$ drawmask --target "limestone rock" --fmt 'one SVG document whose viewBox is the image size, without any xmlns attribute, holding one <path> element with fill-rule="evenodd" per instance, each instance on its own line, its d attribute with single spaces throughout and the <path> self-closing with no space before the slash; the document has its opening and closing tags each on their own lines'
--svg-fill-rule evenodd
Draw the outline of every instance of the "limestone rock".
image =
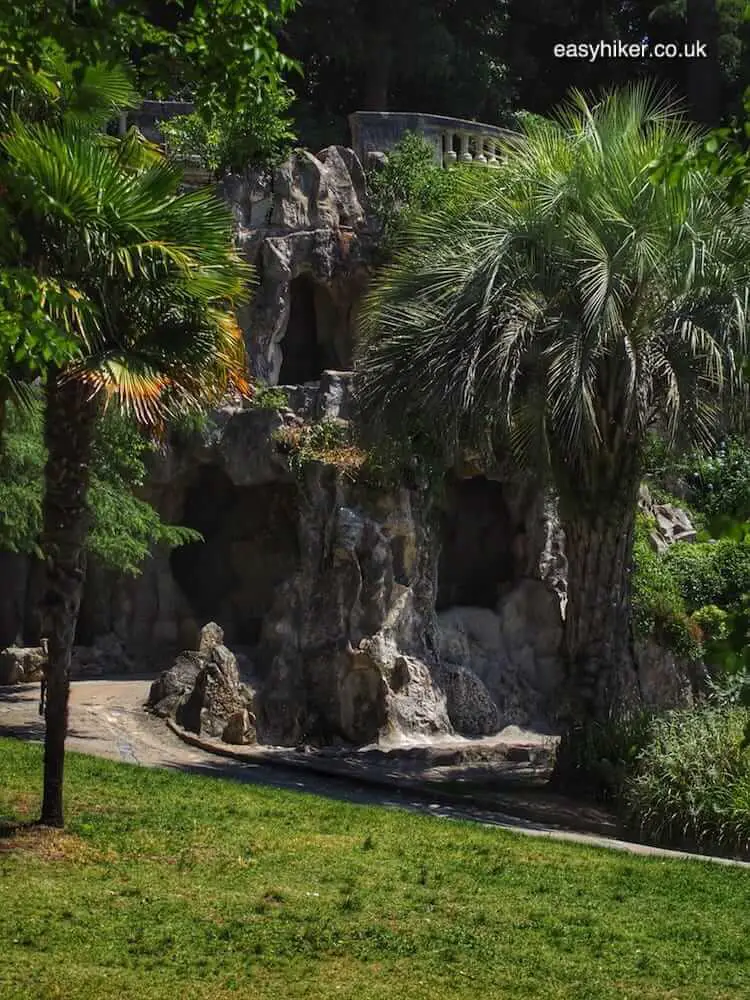
<svg viewBox="0 0 750 1000">
<path fill-rule="evenodd" d="M 198 651 L 199 655 L 203 657 L 210 657 L 211 653 L 218 647 L 223 646 L 224 636 L 224 632 L 222 628 L 214 622 L 210 622 L 201 628 L 200 633 Z"/>
<path fill-rule="evenodd" d="M 255 723 L 255 717 L 245 709 L 237 711 L 230 715 L 222 732 L 221 738 L 223 742 L 234 745 L 246 745 L 256 742 Z"/>
<path fill-rule="evenodd" d="M 635 648 L 638 676 L 644 706 L 648 709 L 662 710 L 690 706 L 694 701 L 697 691 L 701 688 L 705 678 L 706 670 L 699 664 L 693 664 L 682 661 L 670 651 L 661 646 L 655 640 L 649 639 L 636 641 Z"/>
<path fill-rule="evenodd" d="M 441 685 L 437 683 L 430 668 L 422 661 L 414 657 L 400 655 L 395 658 L 390 671 L 390 681 L 386 702 L 387 725 L 389 733 L 426 736 L 451 733 L 453 728 L 445 693 Z"/>
<path fill-rule="evenodd" d="M 159 678 L 153 682 L 146 705 L 156 714 L 163 717 L 173 717 L 179 705 L 192 691 L 204 663 L 198 651 L 185 651 L 180 654 L 170 668 L 162 672 Z"/>
<path fill-rule="evenodd" d="M 442 686 L 446 694 L 448 715 L 453 726 L 458 733 L 469 737 L 489 735 L 498 732 L 501 727 L 500 713 L 485 685 L 472 670 L 463 666 L 455 665 L 445 669 L 442 675 Z"/>
<path fill-rule="evenodd" d="M 221 630 L 215 624 L 211 630 L 202 629 L 202 649 L 197 655 L 202 663 L 191 692 L 179 702 L 175 714 L 176 721 L 185 728 L 196 733 L 222 738 L 230 720 L 238 713 L 247 712 L 249 699 L 246 691 L 241 684 L 237 659 L 228 648 L 217 642 L 217 638 L 224 636 Z M 236 736 L 237 726 L 235 721 L 229 728 L 230 733 Z"/>
<path fill-rule="evenodd" d="M 639 492 L 639 508 L 655 519 L 655 526 L 651 531 L 649 537 L 651 544 L 655 551 L 662 553 L 670 546 L 678 542 L 695 542 L 697 538 L 697 533 L 690 519 L 684 510 L 671 504 L 659 504 L 654 502 L 647 487 L 642 485 Z"/>
<path fill-rule="evenodd" d="M 549 725 L 553 720 L 556 699 L 563 683 L 564 673 L 560 655 L 562 624 L 559 596 L 541 580 L 523 579 L 500 600 L 497 612 L 487 608 L 457 607 L 445 610 L 438 615 L 438 648 L 446 673 L 449 714 L 458 732 L 473 736 L 483 731 L 495 731 L 505 725 Z"/>
<path fill-rule="evenodd" d="M 273 183 L 274 201 L 269 225 L 293 229 L 353 226 L 364 221 L 364 212 L 360 199 L 364 194 L 364 174 L 354 152 L 343 147 L 327 147 L 317 157 L 306 151 L 297 152 L 275 170 Z"/>
<path fill-rule="evenodd" d="M 12 646 L 0 651 L 0 685 L 9 685 L 33 682 L 40 680 L 47 659 L 45 650 L 40 647 L 18 647 Z"/>
<path fill-rule="evenodd" d="M 262 740 L 281 744 L 346 742 L 364 744 L 384 736 L 452 732 L 443 694 L 435 680 L 437 661 L 427 639 L 432 629 L 435 569 L 433 543 L 417 495 L 405 490 L 378 492 L 341 478 L 334 469 L 311 465 L 306 472 L 305 505 L 300 511 L 300 569 L 278 592 L 276 605 L 264 624 L 263 644 L 269 668 L 259 696 L 258 725 Z"/>
</svg>

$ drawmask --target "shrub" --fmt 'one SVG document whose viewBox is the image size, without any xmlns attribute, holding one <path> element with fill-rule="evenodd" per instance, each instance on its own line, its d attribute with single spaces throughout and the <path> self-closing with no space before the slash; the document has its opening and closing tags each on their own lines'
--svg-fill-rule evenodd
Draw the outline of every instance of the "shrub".
<svg viewBox="0 0 750 1000">
<path fill-rule="evenodd" d="M 750 717 L 746 709 L 701 709 L 674 711 L 651 722 L 648 739 L 638 756 L 635 768 L 624 784 L 624 803 L 631 822 L 645 838 L 660 843 L 706 849 L 719 849 L 746 854 L 750 851 L 750 751 L 745 744 L 745 733 Z"/>
<path fill-rule="evenodd" d="M 703 652 L 702 633 L 697 623 L 690 619 L 687 606 L 677 578 L 665 556 L 654 552 L 649 541 L 650 519 L 640 512 L 636 519 L 636 529 L 634 545 L 632 584 L 632 610 L 634 631 L 641 636 L 653 636 L 678 655 L 688 659 L 699 659 Z M 695 546 L 682 545 L 686 549 Z"/>
<path fill-rule="evenodd" d="M 459 167 L 451 170 L 445 169 L 436 162 L 434 148 L 421 136 L 415 133 L 406 133 L 390 151 L 385 166 L 368 172 L 368 185 L 371 209 L 383 228 L 377 245 L 382 257 L 387 258 L 393 255 L 398 244 L 398 238 L 416 217 L 434 212 L 444 207 L 448 201 L 461 197 L 475 197 L 482 182 L 490 177 L 490 172 Z"/>
<path fill-rule="evenodd" d="M 649 737 L 652 719 L 650 713 L 644 712 L 612 719 L 605 723 L 591 721 L 575 724 L 562 736 L 557 753 L 553 783 L 563 791 L 620 806 L 625 783 Z"/>
<path fill-rule="evenodd" d="M 366 458 L 365 452 L 356 443 L 352 426 L 347 421 L 337 420 L 322 420 L 310 424 L 283 427 L 274 435 L 282 451 L 288 455 L 290 465 L 297 475 L 302 475 L 306 464 L 313 462 L 325 463 L 338 469 L 351 478 L 355 479 Z"/>
<path fill-rule="evenodd" d="M 729 539 L 722 539 L 713 543 L 677 543 L 665 553 L 664 560 L 680 591 L 684 596 L 688 610 L 694 611 L 711 603 L 727 609 L 738 605 L 746 593 L 750 592 L 750 544 Z"/>
<path fill-rule="evenodd" d="M 195 113 L 178 117 L 159 123 L 159 128 L 166 141 L 170 153 L 178 158 L 197 157 L 202 166 L 218 176 L 231 171 L 240 172 L 250 166 L 258 167 L 271 166 L 279 162 L 288 154 L 296 140 L 288 114 L 292 99 L 291 91 L 281 88 L 272 93 L 263 103 L 248 103 L 238 111 L 222 110 L 211 115 Z"/>
<path fill-rule="evenodd" d="M 726 611 L 712 603 L 697 610 L 692 616 L 693 621 L 699 626 L 706 640 L 724 640 L 728 634 L 728 615 Z"/>
<path fill-rule="evenodd" d="M 275 385 L 269 385 L 260 381 L 256 381 L 253 385 L 253 391 L 250 400 L 250 405 L 255 408 L 281 411 L 289 407 L 289 400 L 287 394 L 283 388 Z"/>
</svg>

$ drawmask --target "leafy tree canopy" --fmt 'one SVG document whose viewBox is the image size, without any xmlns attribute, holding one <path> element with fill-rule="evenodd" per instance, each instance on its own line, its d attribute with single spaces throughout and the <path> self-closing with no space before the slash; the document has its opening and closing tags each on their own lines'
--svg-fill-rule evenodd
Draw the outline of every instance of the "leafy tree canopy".
<svg viewBox="0 0 750 1000">
<path fill-rule="evenodd" d="M 150 447 L 148 440 L 129 422 L 113 409 L 105 413 L 98 429 L 94 451 L 90 492 L 92 527 L 87 549 L 103 566 L 131 574 L 138 573 L 154 544 L 178 545 L 200 539 L 196 532 L 163 523 L 154 508 L 136 495 L 146 478 L 145 460 Z M 42 520 L 42 498 L 46 451 L 43 439 L 43 416 L 41 399 L 36 393 L 32 405 L 22 413 L 12 410 L 9 416 L 3 453 L 0 459 L 0 549 L 38 555 Z"/>
<path fill-rule="evenodd" d="M 276 31 L 298 0 L 279 0 L 271 5 L 262 0 L 126 0 L 114 4 L 106 0 L 0 0 L 0 84 L 5 91 L 11 81 L 17 84 L 47 68 L 51 52 L 60 52 L 83 73 L 84 67 L 102 63 L 132 62 L 136 67 L 138 87 L 154 96 L 167 96 L 180 88 L 187 88 L 201 108 L 234 108 L 249 101 L 261 101 L 293 64 L 279 49 Z"/>
</svg>

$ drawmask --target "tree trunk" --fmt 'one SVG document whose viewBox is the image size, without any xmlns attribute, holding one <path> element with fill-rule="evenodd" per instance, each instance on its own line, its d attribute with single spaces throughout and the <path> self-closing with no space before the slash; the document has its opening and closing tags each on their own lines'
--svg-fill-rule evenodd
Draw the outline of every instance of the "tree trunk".
<svg viewBox="0 0 750 1000">
<path fill-rule="evenodd" d="M 40 823 L 51 826 L 63 826 L 63 775 L 65 740 L 67 732 L 70 662 L 85 574 L 85 546 L 89 528 L 87 498 L 92 448 L 99 408 L 90 398 L 90 388 L 74 380 L 63 381 L 58 372 L 49 376 L 46 394 L 45 436 L 48 455 L 45 471 L 45 490 L 43 510 L 43 548 L 47 570 L 43 611 L 49 654 L 46 672 L 45 744 L 44 755 L 44 792 Z"/>
<path fill-rule="evenodd" d="M 579 719 L 593 718 L 601 721 L 638 705 L 640 696 L 631 624 L 630 578 L 632 558 L 635 500 L 619 517 L 607 512 L 590 518 L 575 516 L 562 520 L 568 565 L 567 600 L 564 639 L 574 713 Z"/>
</svg>

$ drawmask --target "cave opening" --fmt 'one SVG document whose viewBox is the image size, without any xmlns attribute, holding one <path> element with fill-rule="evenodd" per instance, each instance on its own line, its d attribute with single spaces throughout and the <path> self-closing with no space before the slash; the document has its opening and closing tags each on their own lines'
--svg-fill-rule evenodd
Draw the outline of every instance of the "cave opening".
<svg viewBox="0 0 750 1000">
<path fill-rule="evenodd" d="M 226 642 L 253 647 L 259 642 L 264 617 L 271 610 L 277 586 L 294 574 L 299 564 L 297 488 L 292 484 L 237 486 L 217 466 L 205 465 L 187 488 L 180 523 L 199 531 L 205 540 L 175 548 L 170 558 L 172 573 L 200 626 L 213 619 L 224 629 Z"/>
<path fill-rule="evenodd" d="M 479 476 L 466 479 L 455 479 L 448 482 L 440 527 L 440 550 L 436 610 L 441 611 L 453 606 L 470 606 L 496 609 L 500 597 L 513 580 L 516 568 L 513 550 L 514 527 L 501 483 Z"/>
<path fill-rule="evenodd" d="M 314 280 L 310 274 L 302 273 L 291 281 L 289 290 L 290 300 L 289 316 L 286 331 L 281 342 L 282 360 L 278 381 L 280 385 L 298 385 L 319 380 L 325 369 L 348 369 L 351 365 L 351 359 L 344 356 L 342 330 L 342 325 L 347 325 L 330 290 L 323 284 Z"/>
</svg>

